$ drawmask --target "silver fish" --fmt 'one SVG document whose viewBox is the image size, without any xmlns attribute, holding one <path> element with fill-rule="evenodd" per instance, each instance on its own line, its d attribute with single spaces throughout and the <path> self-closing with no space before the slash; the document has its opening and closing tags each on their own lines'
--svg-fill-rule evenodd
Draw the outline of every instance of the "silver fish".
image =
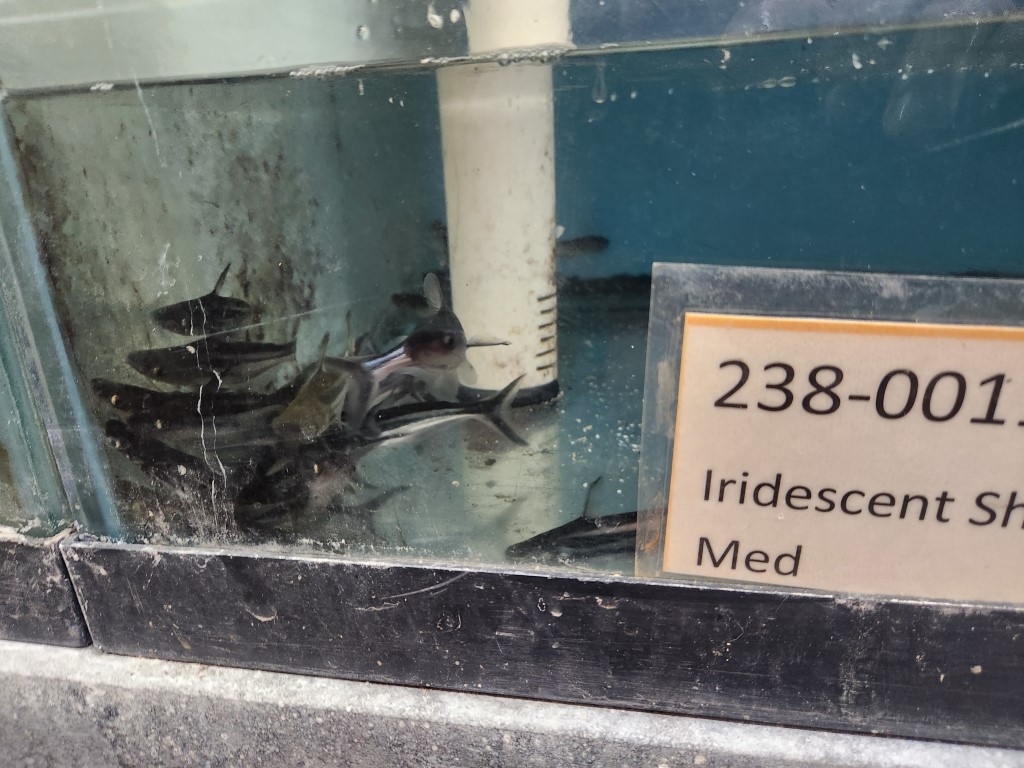
<svg viewBox="0 0 1024 768">
<path fill-rule="evenodd" d="M 470 403 L 429 402 L 408 404 L 380 410 L 367 426 L 375 433 L 378 440 L 392 440 L 409 437 L 430 429 L 459 420 L 474 419 L 482 422 L 493 428 L 514 443 L 524 446 L 528 444 L 509 423 L 511 407 L 524 377 L 520 376 L 491 397 Z"/>
<path fill-rule="evenodd" d="M 352 371 L 358 385 L 350 388 L 345 408 L 346 418 L 351 424 L 360 424 L 368 412 L 390 391 L 386 380 L 399 374 L 421 372 L 433 377 L 434 381 L 439 384 L 437 394 L 451 399 L 457 390 L 460 377 L 467 383 L 475 382 L 475 372 L 465 356 L 470 347 L 505 345 L 507 341 L 468 340 L 457 316 L 445 303 L 437 276 L 431 273 L 424 279 L 424 297 L 433 314 L 414 329 L 402 342 L 384 354 L 375 357 L 332 359 L 336 363 L 347 367 Z"/>
<path fill-rule="evenodd" d="M 636 511 L 599 517 L 588 517 L 588 512 L 592 491 L 601 479 L 597 477 L 588 488 L 583 514 L 576 519 L 508 547 L 505 554 L 508 559 L 517 561 L 529 559 L 551 562 L 561 556 L 584 557 L 635 551 L 638 515 Z"/>
</svg>

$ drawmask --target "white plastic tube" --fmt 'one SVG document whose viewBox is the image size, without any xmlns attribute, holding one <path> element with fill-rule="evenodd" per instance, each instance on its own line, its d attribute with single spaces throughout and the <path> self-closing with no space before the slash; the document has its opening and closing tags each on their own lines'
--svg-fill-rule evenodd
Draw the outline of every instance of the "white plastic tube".
<svg viewBox="0 0 1024 768">
<path fill-rule="evenodd" d="M 469 333 L 506 340 L 510 345 L 475 349 L 470 353 L 480 389 L 498 389 L 525 373 L 524 388 L 551 386 L 557 379 L 557 337 L 556 333 L 554 119 L 551 65 L 534 63 L 500 66 L 494 62 L 447 67 L 437 71 L 449 235 L 449 252 L 454 310 Z M 465 10 L 471 54 L 549 46 L 566 47 L 570 41 L 568 0 L 470 0 Z"/>
</svg>

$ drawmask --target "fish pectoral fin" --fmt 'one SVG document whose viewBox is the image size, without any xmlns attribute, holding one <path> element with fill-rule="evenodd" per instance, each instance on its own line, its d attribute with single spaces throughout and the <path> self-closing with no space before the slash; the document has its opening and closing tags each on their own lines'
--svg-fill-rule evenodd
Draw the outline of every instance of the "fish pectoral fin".
<svg viewBox="0 0 1024 768">
<path fill-rule="evenodd" d="M 436 376 L 429 383 L 429 393 L 439 400 L 451 402 L 457 399 L 460 378 L 459 373 L 461 369 L 454 371 L 447 371 Z"/>
<path fill-rule="evenodd" d="M 477 381 L 477 372 L 471 363 L 467 359 L 458 367 L 457 371 L 459 379 L 461 382 L 467 385 L 474 385 Z"/>
</svg>

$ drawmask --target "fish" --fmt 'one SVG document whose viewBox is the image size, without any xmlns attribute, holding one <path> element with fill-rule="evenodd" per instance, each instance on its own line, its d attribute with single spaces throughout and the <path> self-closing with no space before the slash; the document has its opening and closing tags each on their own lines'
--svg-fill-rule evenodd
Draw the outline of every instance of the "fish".
<svg viewBox="0 0 1024 768">
<path fill-rule="evenodd" d="M 255 307 L 245 300 L 219 295 L 231 266 L 230 262 L 219 276 L 212 290 L 203 296 L 178 302 L 154 310 L 150 316 L 159 327 L 174 333 L 191 336 L 218 334 L 235 329 L 255 321 L 258 314 Z"/>
<path fill-rule="evenodd" d="M 378 441 L 410 437 L 423 431 L 459 420 L 474 419 L 485 423 L 517 445 L 527 446 L 528 442 L 518 434 L 508 421 L 512 405 L 524 377 L 520 376 L 491 397 L 470 403 L 436 402 L 411 403 L 378 410 L 370 421 L 369 429 Z"/>
<path fill-rule="evenodd" d="M 575 238 L 557 240 L 555 249 L 556 257 L 561 258 L 569 258 L 581 256 L 598 254 L 606 250 L 610 243 L 609 238 L 599 235 L 586 235 Z"/>
<path fill-rule="evenodd" d="M 139 425 L 146 422 L 158 429 L 166 428 L 169 424 L 191 423 L 197 419 L 245 413 L 268 407 L 286 404 L 298 391 L 298 385 L 294 380 L 271 392 L 234 391 L 219 387 L 215 377 L 208 380 L 199 393 L 187 392 L 164 392 L 94 377 L 90 382 L 94 393 L 117 410 L 131 417 Z"/>
<path fill-rule="evenodd" d="M 635 551 L 638 514 L 634 511 L 600 517 L 591 517 L 587 514 L 593 489 L 602 478 L 598 478 L 589 485 L 582 515 L 576 519 L 510 546 L 506 550 L 506 558 L 515 561 L 529 560 L 552 561 L 562 557 L 585 557 Z"/>
<path fill-rule="evenodd" d="M 390 388 L 384 384 L 391 376 L 419 371 L 432 376 L 432 381 L 440 397 L 454 398 L 461 378 L 470 383 L 475 382 L 475 373 L 466 356 L 467 350 L 473 347 L 507 345 L 508 341 L 496 340 L 467 339 L 463 326 L 456 315 L 445 303 L 438 278 L 434 273 L 428 273 L 424 280 L 424 296 L 432 315 L 422 322 L 400 343 L 381 355 L 367 358 L 331 358 L 332 362 L 347 366 L 354 376 L 356 385 L 350 388 L 345 410 L 350 423 L 359 424 Z"/>
<path fill-rule="evenodd" d="M 409 486 L 403 485 L 386 491 L 362 503 L 353 505 L 338 501 L 346 491 L 352 490 L 356 478 L 355 463 L 351 455 L 327 450 L 315 444 L 303 450 L 282 469 L 270 454 L 247 485 L 241 489 L 235 500 L 234 514 L 236 522 L 242 529 L 253 530 L 277 527 L 280 521 L 291 515 L 293 528 L 296 528 L 300 514 L 308 525 L 322 522 L 331 512 L 362 513 L 374 511 L 394 495 L 408 490 Z"/>
<path fill-rule="evenodd" d="M 274 433 L 283 439 L 312 441 L 324 433 L 340 415 L 348 389 L 353 380 L 351 364 L 335 368 L 328 364 L 326 354 L 330 334 L 325 334 L 321 343 L 319 362 L 316 368 L 301 387 L 291 402 L 270 422 Z"/>
<path fill-rule="evenodd" d="M 126 359 L 132 368 L 151 379 L 168 384 L 196 387 L 215 377 L 221 382 L 229 376 L 236 379 L 255 376 L 293 356 L 296 348 L 295 340 L 283 344 L 229 340 L 223 337 L 212 336 L 196 340 L 180 346 L 131 352 Z"/>
<path fill-rule="evenodd" d="M 253 479 L 240 490 L 234 501 L 234 518 L 239 527 L 245 530 L 265 528 L 288 515 L 296 517 L 307 508 L 310 497 L 310 482 L 313 472 L 313 463 L 300 470 L 297 463 L 272 474 L 267 473 L 268 466 L 265 462 L 257 471 Z"/>
<path fill-rule="evenodd" d="M 202 459 L 167 445 L 161 441 L 140 435 L 123 422 L 114 419 L 106 421 L 105 432 L 108 443 L 136 464 L 147 474 L 179 491 L 209 494 L 212 488 L 221 488 L 224 484 L 224 477 L 206 464 Z"/>
</svg>

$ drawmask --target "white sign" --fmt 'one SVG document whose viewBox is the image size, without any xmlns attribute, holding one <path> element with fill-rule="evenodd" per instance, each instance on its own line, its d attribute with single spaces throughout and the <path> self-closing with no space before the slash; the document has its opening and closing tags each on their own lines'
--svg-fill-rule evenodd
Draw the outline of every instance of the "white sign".
<svg viewBox="0 0 1024 768">
<path fill-rule="evenodd" d="M 855 321 L 686 313 L 671 483 L 662 567 L 664 572 L 858 593 L 1024 603 L 1024 328 Z"/>
</svg>

